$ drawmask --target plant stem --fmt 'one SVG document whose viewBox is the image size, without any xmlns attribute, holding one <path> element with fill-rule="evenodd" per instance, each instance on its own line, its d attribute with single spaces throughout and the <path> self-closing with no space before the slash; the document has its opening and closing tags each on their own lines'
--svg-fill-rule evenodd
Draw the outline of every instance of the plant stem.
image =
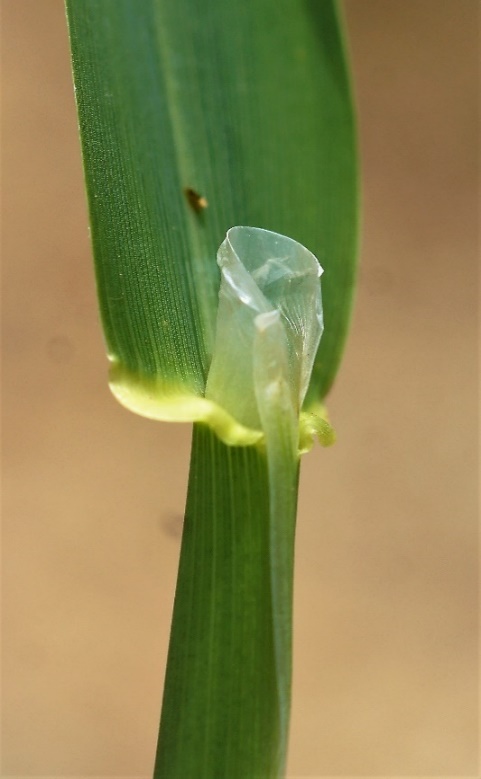
<svg viewBox="0 0 481 779">
<path fill-rule="evenodd" d="M 154 774 L 154 779 L 274 779 L 284 772 L 290 695 L 293 546 L 298 474 L 298 459 L 281 474 L 284 498 L 279 517 L 274 515 L 273 482 L 273 462 L 259 447 L 226 447 L 207 426 L 196 424 L 194 430 L 187 503 L 165 684 L 161 724 Z M 284 547 L 281 554 L 276 547 L 279 543 Z"/>
</svg>

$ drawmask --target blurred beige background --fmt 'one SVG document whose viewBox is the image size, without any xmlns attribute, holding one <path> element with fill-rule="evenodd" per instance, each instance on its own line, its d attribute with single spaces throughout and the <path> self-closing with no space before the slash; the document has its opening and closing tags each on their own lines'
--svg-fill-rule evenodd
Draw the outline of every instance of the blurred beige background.
<svg viewBox="0 0 481 779">
<path fill-rule="evenodd" d="M 364 222 L 360 287 L 346 359 L 329 403 L 339 440 L 333 450 L 316 449 L 303 463 L 297 548 L 294 697 L 289 767 L 290 777 L 365 776 L 479 776 L 477 734 L 476 570 L 477 566 L 477 190 L 477 111 L 478 3 L 474 0 L 346 0 L 346 9 L 358 98 L 364 171 Z M 3 0 L 4 385 L 3 664 L 3 777 L 148 777 L 152 769 L 185 496 L 191 429 L 153 423 L 126 413 L 110 396 L 96 304 L 62 0 Z"/>
</svg>

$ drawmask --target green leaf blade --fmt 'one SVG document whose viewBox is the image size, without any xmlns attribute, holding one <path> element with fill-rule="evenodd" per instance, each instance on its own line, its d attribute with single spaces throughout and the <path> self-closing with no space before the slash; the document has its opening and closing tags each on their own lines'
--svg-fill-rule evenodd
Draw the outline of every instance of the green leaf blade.
<svg viewBox="0 0 481 779">
<path fill-rule="evenodd" d="M 357 226 L 357 174 L 353 111 L 335 2 L 312 3 L 299 0 L 194 3 L 190 0 L 143 0 L 141 6 L 133 0 L 68 0 L 67 4 L 102 317 L 111 358 L 139 379 L 155 377 L 166 393 L 203 393 L 213 348 L 219 276 L 214 256 L 228 229 L 237 224 L 257 226 L 293 237 L 315 254 L 324 268 L 325 334 L 317 357 L 308 397 L 309 405 L 326 395 L 339 362 L 346 333 L 354 281 Z M 207 199 L 208 207 L 196 213 L 184 194 L 189 187 Z"/>
</svg>

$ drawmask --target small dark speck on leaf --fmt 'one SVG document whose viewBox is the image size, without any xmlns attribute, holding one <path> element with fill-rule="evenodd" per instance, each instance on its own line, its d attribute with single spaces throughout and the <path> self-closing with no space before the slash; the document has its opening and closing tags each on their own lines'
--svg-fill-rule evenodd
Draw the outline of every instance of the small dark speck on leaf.
<svg viewBox="0 0 481 779">
<path fill-rule="evenodd" d="M 185 188 L 184 192 L 188 201 L 190 205 L 198 214 L 208 207 L 208 202 L 206 198 L 198 193 L 192 188 Z"/>
</svg>

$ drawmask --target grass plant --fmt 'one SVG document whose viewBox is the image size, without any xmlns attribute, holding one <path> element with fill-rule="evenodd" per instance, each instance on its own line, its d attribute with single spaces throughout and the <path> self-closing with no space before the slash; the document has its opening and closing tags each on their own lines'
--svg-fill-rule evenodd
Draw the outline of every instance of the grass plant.
<svg viewBox="0 0 481 779">
<path fill-rule="evenodd" d="M 354 117 L 339 9 L 334 0 L 125 0 L 66 0 L 99 301 L 110 366 L 110 386 L 117 399 L 129 409 L 156 420 L 194 422 L 190 477 L 154 777 L 165 779 L 272 779 L 285 775 L 291 684 L 292 599 L 295 524 L 300 455 L 311 447 L 316 435 L 324 445 L 334 440 L 323 403 L 337 371 L 347 331 L 354 285 L 357 226 L 357 170 Z"/>
</svg>

